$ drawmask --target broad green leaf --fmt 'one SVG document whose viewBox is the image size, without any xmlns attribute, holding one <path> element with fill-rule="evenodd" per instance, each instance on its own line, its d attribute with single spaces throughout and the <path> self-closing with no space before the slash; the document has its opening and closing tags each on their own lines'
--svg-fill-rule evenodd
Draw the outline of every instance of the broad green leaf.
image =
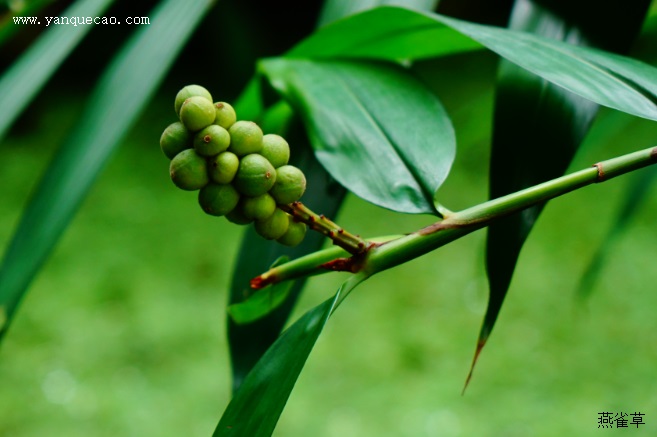
<svg viewBox="0 0 657 437">
<path fill-rule="evenodd" d="M 0 336 L 4 335 L 15 310 L 31 281 L 70 221 L 76 210 L 110 155 L 147 103 L 178 53 L 211 4 L 212 0 L 199 0 L 182 3 L 176 0 L 163 1 L 150 15 L 152 24 L 141 28 L 129 41 L 105 71 L 91 97 L 89 104 L 75 130 L 55 156 L 36 189 L 5 254 L 0 270 L 0 307 L 5 306 L 7 321 L 0 332 Z"/>
<path fill-rule="evenodd" d="M 357 62 L 317 61 L 278 58 L 262 61 L 260 67 L 275 88 L 281 93 L 303 118 L 318 160 L 343 186 L 364 199 L 383 207 L 406 213 L 436 213 L 433 196 L 448 174 L 455 155 L 455 137 L 449 118 L 437 98 L 422 84 L 405 71 L 392 65 Z"/>
<path fill-rule="evenodd" d="M 490 199 L 497 198 L 560 176 L 566 171 L 575 153 L 586 134 L 598 109 L 597 105 L 509 62 L 504 61 L 500 64 L 496 97 L 490 175 Z M 583 0 L 569 2 L 567 7 L 559 0 L 537 2 L 533 0 L 516 0 L 510 23 L 511 28 L 576 45 L 585 46 L 593 42 L 606 49 L 627 50 L 639 29 L 649 1 L 634 2 L 631 6 L 608 8 L 590 14 L 583 13 L 591 3 Z M 487 309 L 479 336 L 473 365 L 491 333 L 508 290 L 521 248 L 545 204 L 540 204 L 492 224 L 488 229 L 487 268 L 490 291 Z M 615 32 L 608 32 L 611 26 Z M 535 165 L 538 158 L 541 165 Z"/>
<path fill-rule="evenodd" d="M 342 20 L 322 29 L 290 51 L 287 56 L 308 58 L 323 57 L 361 57 L 391 60 L 402 59 L 409 60 L 439 56 L 455 52 L 448 47 L 453 37 L 461 52 L 466 49 L 458 34 L 465 35 L 517 65 L 555 84 L 596 103 L 641 117 L 657 120 L 657 69 L 634 59 L 588 48 L 579 47 L 528 33 L 467 22 L 435 14 L 419 12 L 397 7 L 380 7 Z M 441 30 L 446 26 L 454 30 L 436 42 L 428 41 L 420 55 L 414 47 L 404 47 L 390 56 L 381 53 L 381 47 L 375 42 L 377 38 L 389 36 L 382 20 L 403 25 L 397 28 L 399 36 L 404 38 L 424 32 Z M 364 28 L 371 23 L 380 23 L 369 31 L 357 32 L 358 28 Z M 334 40 L 335 36 L 342 33 L 341 39 Z"/>
<path fill-rule="evenodd" d="M 343 298 L 361 282 L 366 278 L 355 274 L 342 285 L 334 297 L 326 301 L 308 312 L 298 320 L 278 338 L 257 363 L 246 377 L 225 411 L 212 437 L 246 436 L 253 437 L 270 437 L 303 367 L 329 317 Z"/>
<path fill-rule="evenodd" d="M 91 29 L 93 25 L 70 26 L 66 25 L 51 25 L 27 51 L 6 71 L 0 79 L 0 106 L 3 110 L 0 116 L 0 141 L 4 136 L 7 130 L 37 94 L 68 55 Z M 63 16 L 86 17 L 100 16 L 114 0 L 78 0 L 73 5 L 63 12 Z"/>
<path fill-rule="evenodd" d="M 283 303 L 264 317 L 247 324 L 238 324 L 230 317 L 227 321 L 227 328 L 233 376 L 233 389 L 236 390 L 253 367 L 276 339 L 283 328 L 306 280 L 291 281 L 292 287 Z M 233 275 L 229 300 L 229 307 L 242 302 L 254 292 L 249 286 L 250 280 L 262 273 L 279 257 L 286 256 L 293 259 L 320 249 L 326 239 L 320 233 L 308 232 L 304 241 L 298 247 L 290 248 L 265 240 L 254 231 L 253 227 L 249 227 L 244 237 Z M 316 159 L 299 122 L 287 131 L 282 133 L 291 145 L 291 163 L 303 170 L 307 180 L 307 189 L 303 199 L 304 203 L 313 210 L 320 211 L 330 217 L 335 216 L 344 198 L 345 190 L 330 177 Z"/>
<path fill-rule="evenodd" d="M 318 24 L 319 27 L 324 26 L 336 20 L 356 13 L 362 11 L 370 9 L 380 5 L 388 5 L 393 4 L 421 10 L 434 10 L 439 0 L 325 0 L 323 5 Z"/>
</svg>

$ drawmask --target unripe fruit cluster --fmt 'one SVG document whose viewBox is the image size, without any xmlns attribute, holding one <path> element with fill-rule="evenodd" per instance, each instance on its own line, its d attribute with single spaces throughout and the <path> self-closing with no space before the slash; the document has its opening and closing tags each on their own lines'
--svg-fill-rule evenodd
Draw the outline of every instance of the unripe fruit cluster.
<svg viewBox="0 0 657 437">
<path fill-rule="evenodd" d="M 160 137 L 160 145 L 164 154 L 170 159 L 170 175 L 174 184 L 182 190 L 190 191 L 199 190 L 199 204 L 206 213 L 216 216 L 225 216 L 230 221 L 237 224 L 248 224 L 254 222 L 256 231 L 266 239 L 274 239 L 285 245 L 294 246 L 302 241 L 306 232 L 306 225 L 297 221 L 276 206 L 296 202 L 305 192 L 306 180 L 302 171 L 288 164 L 290 149 L 285 139 L 275 134 L 264 135 L 257 123 L 249 121 L 238 121 L 233 107 L 225 102 L 213 102 L 211 94 L 203 87 L 189 84 L 177 93 L 174 107 L 179 120 L 166 128 Z"/>
</svg>

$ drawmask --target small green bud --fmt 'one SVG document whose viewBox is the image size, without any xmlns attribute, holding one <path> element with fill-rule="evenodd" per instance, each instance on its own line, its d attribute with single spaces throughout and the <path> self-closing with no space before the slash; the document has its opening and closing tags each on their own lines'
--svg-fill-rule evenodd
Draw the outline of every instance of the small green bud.
<svg viewBox="0 0 657 437">
<path fill-rule="evenodd" d="M 236 189 L 231 184 L 220 184 L 210 183 L 202 188 L 199 193 L 199 203 L 203 210 L 208 214 L 216 216 L 221 216 L 229 213 L 234 210 L 240 200 L 240 196 Z"/>
<path fill-rule="evenodd" d="M 211 125 L 214 121 L 216 116 L 216 112 L 212 102 L 201 96 L 192 96 L 183 102 L 180 112 L 180 119 L 188 130 L 195 132 L 200 130 L 207 126 Z"/>
<path fill-rule="evenodd" d="M 243 213 L 246 218 L 257 220 L 263 220 L 268 218 L 276 211 L 276 203 L 272 197 L 266 193 L 256 197 L 243 197 L 241 205 Z"/>
<path fill-rule="evenodd" d="M 275 182 L 276 178 L 276 171 L 269 161 L 259 154 L 249 154 L 241 159 L 237 173 L 234 180 L 234 184 L 240 193 L 246 196 L 255 197 L 266 193 L 271 189 Z"/>
<path fill-rule="evenodd" d="M 176 122 L 169 125 L 163 132 L 160 139 L 160 146 L 162 151 L 169 159 L 173 159 L 177 154 L 186 149 L 191 148 L 192 144 L 192 133 L 186 129 L 184 125 L 180 122 Z"/>
<path fill-rule="evenodd" d="M 229 129 L 236 121 L 236 114 L 234 108 L 229 104 L 225 102 L 215 102 L 214 104 L 216 112 L 216 118 L 214 123 L 224 128 L 225 129 Z"/>
<path fill-rule="evenodd" d="M 219 154 L 210 160 L 210 165 L 209 169 L 210 173 L 210 177 L 215 183 L 226 184 L 232 182 L 238 170 L 240 162 L 239 158 L 231 152 L 226 151 Z"/>
<path fill-rule="evenodd" d="M 306 187 L 306 178 L 302 171 L 296 167 L 289 165 L 279 167 L 276 171 L 277 174 L 275 183 L 271 189 L 270 193 L 274 198 L 278 204 L 288 204 L 299 200 L 305 191 Z"/>
<path fill-rule="evenodd" d="M 304 239 L 307 231 L 307 227 L 304 223 L 291 220 L 290 221 L 288 229 L 285 234 L 277 239 L 278 242 L 284 245 L 292 247 L 296 246 L 301 243 Z"/>
<path fill-rule="evenodd" d="M 230 150 L 238 156 L 240 157 L 254 153 L 259 153 L 262 149 L 263 134 L 261 129 L 256 123 L 249 121 L 237 121 L 228 129 L 231 137 L 231 143 Z"/>
<path fill-rule="evenodd" d="M 191 191 L 199 189 L 206 185 L 209 181 L 207 166 L 205 158 L 199 155 L 192 149 L 188 149 L 182 151 L 173 158 L 170 164 L 170 177 L 176 186 L 184 190 Z"/>
<path fill-rule="evenodd" d="M 283 211 L 277 208 L 272 216 L 264 220 L 256 221 L 255 226 L 257 233 L 266 239 L 273 240 L 282 237 L 287 231 L 290 221 L 289 215 Z"/>
<path fill-rule="evenodd" d="M 235 224 L 241 225 L 245 225 L 253 222 L 253 220 L 246 217 L 243 212 L 240 203 L 238 206 L 230 212 L 231 213 L 226 214 L 226 218 L 231 222 Z"/>
<path fill-rule="evenodd" d="M 179 116 L 181 108 L 185 100 L 191 97 L 195 96 L 199 96 L 204 98 L 211 102 L 213 101 L 212 97 L 208 90 L 201 86 L 197 85 L 189 85 L 182 88 L 177 94 L 175 100 L 175 111 L 177 116 Z"/>
<path fill-rule="evenodd" d="M 227 130 L 220 126 L 212 124 L 200 130 L 194 137 L 193 145 L 198 154 L 205 156 L 214 156 L 228 149 L 230 142 L 230 136 Z"/>
<path fill-rule="evenodd" d="M 289 145 L 285 139 L 278 135 L 274 134 L 268 134 L 263 136 L 263 148 L 260 154 L 267 158 L 275 168 L 277 168 L 287 164 L 290 156 L 290 150 Z"/>
</svg>

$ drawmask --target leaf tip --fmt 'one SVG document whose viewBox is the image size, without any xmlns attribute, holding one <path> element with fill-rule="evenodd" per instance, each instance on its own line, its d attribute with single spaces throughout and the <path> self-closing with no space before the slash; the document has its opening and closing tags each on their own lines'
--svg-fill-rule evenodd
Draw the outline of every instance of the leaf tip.
<svg viewBox="0 0 657 437">
<path fill-rule="evenodd" d="M 481 352 L 486 343 L 487 339 L 485 338 L 480 338 L 477 343 L 475 353 L 471 365 L 470 369 L 463 387 L 461 395 L 463 396 L 469 384 L 473 374 L 474 368 Z"/>
</svg>

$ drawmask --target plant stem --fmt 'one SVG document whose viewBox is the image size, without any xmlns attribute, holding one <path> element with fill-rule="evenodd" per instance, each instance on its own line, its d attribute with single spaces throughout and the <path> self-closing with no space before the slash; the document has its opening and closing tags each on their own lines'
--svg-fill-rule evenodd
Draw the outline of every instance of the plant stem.
<svg viewBox="0 0 657 437">
<path fill-rule="evenodd" d="M 251 280 L 251 289 L 260 289 L 272 284 L 301 277 L 311 276 L 326 273 L 337 270 L 347 270 L 333 268 L 337 265 L 343 265 L 354 257 L 348 258 L 349 253 L 340 247 L 333 247 L 317 251 L 277 266 Z M 367 240 L 371 244 L 378 244 L 403 237 L 401 235 L 375 237 Z"/>
<path fill-rule="evenodd" d="M 279 205 L 279 208 L 291 214 L 296 220 L 304 223 L 312 230 L 319 232 L 332 240 L 334 244 L 344 249 L 350 253 L 356 255 L 364 252 L 368 246 L 368 242 L 363 239 L 359 236 L 351 234 L 323 215 L 318 215 L 301 203 L 297 201 L 287 205 Z"/>
<path fill-rule="evenodd" d="M 367 252 L 366 258 L 362 263 L 362 268 L 371 274 L 390 268 L 423 255 L 463 236 L 488 225 L 494 220 L 594 183 L 599 183 L 646 166 L 657 163 L 657 146 L 597 163 L 589 168 L 483 203 L 459 212 L 454 213 L 444 220 L 440 221 L 405 237 L 374 247 Z"/>
<path fill-rule="evenodd" d="M 347 249 L 353 255 L 350 259 L 340 258 L 330 258 L 340 256 L 336 248 L 326 250 L 307 255 L 277 267 L 252 280 L 252 287 L 261 288 L 269 284 L 288 279 L 311 275 L 329 270 L 360 271 L 368 276 L 406 262 L 423 255 L 472 232 L 487 226 L 495 220 L 591 184 L 603 182 L 617 176 L 657 163 L 657 146 L 597 163 L 591 167 L 472 207 L 459 212 L 449 212 L 445 219 L 405 236 L 384 238 L 366 241 L 356 237 L 355 241 L 363 242 L 365 249 L 355 253 Z M 362 248 L 349 240 L 351 248 Z M 296 204 L 295 209 L 307 208 Z M 334 239 L 335 244 L 340 244 Z"/>
<path fill-rule="evenodd" d="M 340 247 L 332 247 L 324 250 L 317 251 L 272 268 L 264 273 L 251 280 L 251 289 L 260 289 L 271 284 L 306 276 L 328 272 L 328 270 L 320 268 L 324 264 L 342 256 L 347 256 L 350 254 Z"/>
</svg>

